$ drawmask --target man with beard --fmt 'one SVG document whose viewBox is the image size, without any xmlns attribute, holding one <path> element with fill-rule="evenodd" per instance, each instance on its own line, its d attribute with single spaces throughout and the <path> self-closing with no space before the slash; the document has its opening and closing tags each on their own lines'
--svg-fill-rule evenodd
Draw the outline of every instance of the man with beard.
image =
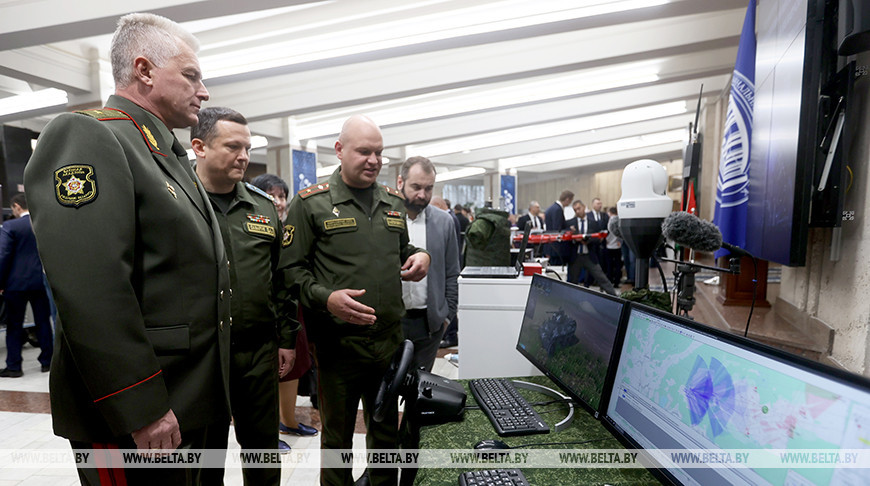
<svg viewBox="0 0 870 486">
<path fill-rule="evenodd" d="M 405 198 L 406 222 L 411 243 L 415 247 L 427 249 L 431 259 L 428 275 L 418 282 L 402 282 L 403 297 L 406 313 L 402 320 L 402 327 L 405 338 L 414 342 L 414 357 L 411 364 L 413 370 L 421 367 L 431 372 L 445 326 L 453 319 L 457 312 L 459 261 L 458 248 L 454 222 L 449 215 L 429 205 L 435 181 L 435 167 L 428 158 L 418 156 L 407 159 L 402 165 L 397 181 L 397 186 Z"/>
</svg>

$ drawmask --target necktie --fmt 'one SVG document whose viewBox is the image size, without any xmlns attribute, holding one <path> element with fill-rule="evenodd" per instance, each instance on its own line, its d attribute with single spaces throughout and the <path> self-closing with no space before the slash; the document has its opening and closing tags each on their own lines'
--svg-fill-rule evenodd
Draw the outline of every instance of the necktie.
<svg viewBox="0 0 870 486">
<path fill-rule="evenodd" d="M 579 225 L 579 231 L 580 235 L 585 234 L 585 219 L 579 219 L 578 217 Z M 585 244 L 581 242 L 577 252 L 580 254 L 585 254 L 586 252 L 586 246 Z"/>
</svg>

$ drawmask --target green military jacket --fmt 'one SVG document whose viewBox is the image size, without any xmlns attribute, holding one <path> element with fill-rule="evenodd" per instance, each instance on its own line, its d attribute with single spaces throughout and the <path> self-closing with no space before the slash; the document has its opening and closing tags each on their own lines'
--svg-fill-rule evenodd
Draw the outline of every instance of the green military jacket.
<svg viewBox="0 0 870 486">
<path fill-rule="evenodd" d="M 227 262 L 216 219 L 203 189 L 199 186 L 181 145 L 158 118 L 126 99 L 112 95 L 104 109 L 60 115 L 46 127 L 25 170 L 24 181 L 40 255 L 57 304 L 59 319 L 50 379 L 50 394 L 54 432 L 71 440 L 107 443 L 153 422 L 172 408 L 183 431 L 229 421 L 229 395 L 228 390 L 230 290 Z"/>
<path fill-rule="evenodd" d="M 493 209 L 484 208 L 479 211 L 474 220 L 467 229 L 466 234 L 465 264 L 469 266 L 510 266 L 510 225 L 507 212 Z"/>
<path fill-rule="evenodd" d="M 300 303 L 312 314 L 306 313 L 307 330 L 312 340 L 333 339 L 349 334 L 379 333 L 398 326 L 404 311 L 400 275 L 401 267 L 410 255 L 422 251 L 410 244 L 405 221 L 405 210 L 401 193 L 385 186 L 375 185 L 371 215 L 366 215 L 341 177 L 339 168 L 331 176 L 328 183 L 317 184 L 299 192 L 290 202 L 286 221 L 290 239 L 290 273 L 295 293 L 299 295 Z M 326 309 L 327 299 L 332 292 L 341 289 L 365 289 L 366 293 L 356 300 L 376 310 L 377 322 L 372 326 L 359 326 L 347 323 L 328 313 Z"/>
<path fill-rule="evenodd" d="M 227 257 L 230 263 L 230 275 L 233 291 L 231 306 L 233 337 L 253 343 L 264 343 L 276 338 L 280 332 L 279 347 L 294 350 L 297 331 L 300 326 L 296 318 L 296 304 L 289 296 L 290 288 L 285 274 L 289 261 L 289 255 L 286 249 L 289 239 L 289 233 L 285 239 L 285 230 L 270 196 L 256 187 L 239 181 L 235 187 L 235 196 L 225 215 L 216 204 L 212 205 L 219 222 Z"/>
</svg>

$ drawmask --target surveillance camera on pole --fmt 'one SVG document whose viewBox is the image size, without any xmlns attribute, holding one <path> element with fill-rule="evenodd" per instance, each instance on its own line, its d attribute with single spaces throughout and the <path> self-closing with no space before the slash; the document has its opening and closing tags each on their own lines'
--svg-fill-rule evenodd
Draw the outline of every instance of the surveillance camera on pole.
<svg viewBox="0 0 870 486">
<path fill-rule="evenodd" d="M 666 194 L 668 178 L 665 168 L 657 162 L 649 159 L 643 159 L 630 163 L 624 170 L 621 184 L 622 196 L 618 202 L 619 223 L 620 231 L 625 242 L 635 255 L 635 288 L 648 288 L 649 270 L 649 260 L 662 240 L 662 222 L 673 210 L 673 201 Z"/>
</svg>

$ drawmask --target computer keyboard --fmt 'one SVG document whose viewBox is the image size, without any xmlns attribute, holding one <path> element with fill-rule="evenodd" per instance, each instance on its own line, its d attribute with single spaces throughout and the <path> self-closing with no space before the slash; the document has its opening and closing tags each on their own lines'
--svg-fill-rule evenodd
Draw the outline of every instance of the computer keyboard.
<svg viewBox="0 0 870 486">
<path fill-rule="evenodd" d="M 501 436 L 513 436 L 549 433 L 549 427 L 518 392 L 510 381 L 500 378 L 484 378 L 471 381 L 469 385 L 475 399 L 490 420 L 497 433 Z"/>
<path fill-rule="evenodd" d="M 495 470 L 471 471 L 462 473 L 459 477 L 459 486 L 530 486 L 520 469 L 493 469 Z"/>
</svg>

